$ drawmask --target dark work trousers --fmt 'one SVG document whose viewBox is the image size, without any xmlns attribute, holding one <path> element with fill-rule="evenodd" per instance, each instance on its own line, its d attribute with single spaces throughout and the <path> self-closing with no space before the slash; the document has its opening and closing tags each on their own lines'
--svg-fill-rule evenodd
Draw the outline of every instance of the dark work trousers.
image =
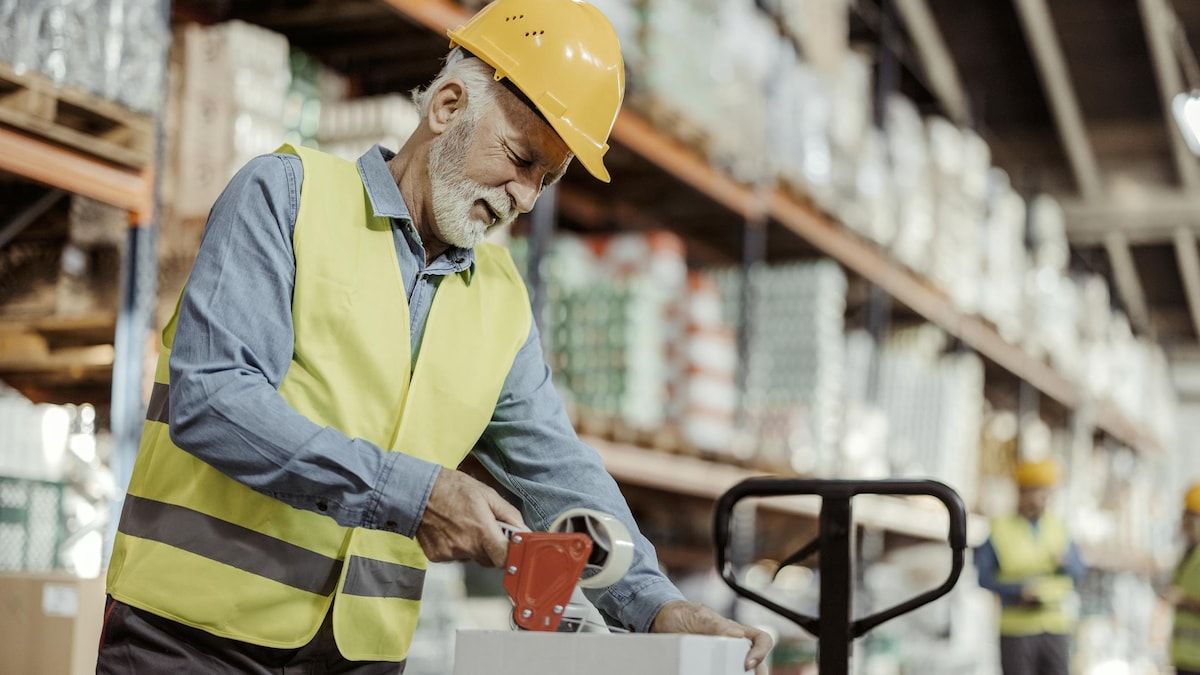
<svg viewBox="0 0 1200 675">
<path fill-rule="evenodd" d="M 97 675 L 203 675 L 216 674 L 281 675 L 402 675 L 405 663 L 348 661 L 341 656 L 335 645 L 330 612 L 317 634 L 307 645 L 293 649 L 278 649 L 263 647 L 216 636 L 169 620 L 116 601 L 111 598 L 107 600 L 98 656 Z"/>
<path fill-rule="evenodd" d="M 1070 675 L 1070 636 L 1043 633 L 1037 635 L 1014 637 L 1000 637 L 1000 650 L 1002 670 L 1004 675 Z"/>
<path fill-rule="evenodd" d="M 1175 669 L 1175 675 L 1200 675 L 1200 671 L 1189 670 L 1179 669 Z"/>
</svg>

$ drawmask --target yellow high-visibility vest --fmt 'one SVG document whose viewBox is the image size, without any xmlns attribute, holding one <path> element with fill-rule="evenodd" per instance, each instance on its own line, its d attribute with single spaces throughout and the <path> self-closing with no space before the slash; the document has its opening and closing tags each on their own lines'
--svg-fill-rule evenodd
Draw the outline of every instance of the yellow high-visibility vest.
<svg viewBox="0 0 1200 675">
<path fill-rule="evenodd" d="M 1018 515 L 993 519 L 991 526 L 991 539 L 999 564 L 997 580 L 1006 583 L 1017 583 L 1029 586 L 1041 602 L 1037 607 L 1006 606 L 1001 609 L 1000 631 L 1003 636 L 1024 636 L 1044 633 L 1069 634 L 1074 624 L 1074 617 L 1068 609 L 1066 601 L 1074 594 L 1074 580 L 1059 571 L 1060 562 L 1068 550 L 1069 542 L 1065 527 L 1058 519 L 1043 515 L 1038 521 L 1036 531 L 1030 521 Z"/>
<path fill-rule="evenodd" d="M 1200 670 L 1200 612 L 1176 607 L 1175 611 L 1171 647 L 1172 664 L 1177 668 L 1189 670 Z M 1174 585 L 1194 601 L 1200 600 L 1200 547 L 1195 547 L 1175 571 Z"/>
<path fill-rule="evenodd" d="M 293 301 L 294 356 L 278 392 L 293 409 L 322 426 L 448 467 L 456 467 L 475 445 L 489 422 L 512 363 L 531 330 L 531 310 L 524 285 L 506 250 L 486 243 L 475 248 L 475 270 L 447 275 L 440 281 L 428 317 L 419 358 L 411 374 L 409 314 L 389 217 L 376 217 L 355 164 L 309 149 L 285 146 L 279 151 L 299 155 L 304 167 L 303 186 L 293 239 L 296 267 Z M 427 559 L 416 540 L 387 530 L 343 527 L 319 512 L 296 509 L 231 479 L 172 443 L 168 428 L 169 359 L 179 308 L 163 332 L 153 394 L 110 563 L 107 591 L 119 601 L 219 636 L 274 648 L 296 648 L 312 640 L 332 605 L 334 633 L 340 652 L 350 660 L 400 661 L 406 657 L 416 623 Z"/>
</svg>

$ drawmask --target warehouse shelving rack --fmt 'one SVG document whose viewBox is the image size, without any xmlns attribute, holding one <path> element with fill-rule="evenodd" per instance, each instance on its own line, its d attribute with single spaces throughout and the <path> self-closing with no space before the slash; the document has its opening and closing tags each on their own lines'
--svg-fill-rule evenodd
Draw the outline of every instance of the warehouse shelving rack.
<svg viewBox="0 0 1200 675">
<path fill-rule="evenodd" d="M 0 374 L 35 400 L 55 403 L 84 402 L 73 397 L 85 396 L 109 410 L 109 423 L 115 444 L 112 468 L 123 486 L 131 469 L 144 416 L 143 369 L 146 343 L 149 338 L 156 285 L 157 167 L 161 165 L 161 120 L 71 87 L 58 87 L 37 72 L 17 73 L 0 64 L 0 171 L 64 192 L 85 196 L 127 211 L 129 223 L 121 265 L 118 306 L 96 314 L 73 318 L 53 317 L 30 322 L 12 321 L 0 322 L 0 343 L 49 347 L 51 352 L 31 358 L 28 351 L 0 361 Z M 6 239 L 35 220 L 19 213 L 5 226 L 13 230 Z"/>
</svg>

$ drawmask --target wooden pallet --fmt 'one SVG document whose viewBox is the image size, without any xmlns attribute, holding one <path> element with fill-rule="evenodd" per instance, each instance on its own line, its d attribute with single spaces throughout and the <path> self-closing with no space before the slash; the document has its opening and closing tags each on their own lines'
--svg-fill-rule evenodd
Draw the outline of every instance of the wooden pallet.
<svg viewBox="0 0 1200 675">
<path fill-rule="evenodd" d="M 56 87 L 50 80 L 37 73 L 18 74 L 7 65 L 0 63 L 0 123 L 22 131 L 123 166 L 139 169 L 150 163 L 154 149 L 155 124 L 150 117 L 133 112 L 114 102 L 101 99 L 77 89 Z"/>
</svg>

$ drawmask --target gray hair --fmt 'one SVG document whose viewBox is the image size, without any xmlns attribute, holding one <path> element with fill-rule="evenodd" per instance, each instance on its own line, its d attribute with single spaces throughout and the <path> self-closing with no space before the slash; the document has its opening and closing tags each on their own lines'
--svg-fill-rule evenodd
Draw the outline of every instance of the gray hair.
<svg viewBox="0 0 1200 675">
<path fill-rule="evenodd" d="M 412 93 L 413 100 L 422 118 L 427 117 L 431 103 L 430 93 L 435 91 L 449 79 L 458 79 L 462 81 L 468 93 L 468 102 L 467 109 L 473 119 L 477 119 L 482 112 L 494 105 L 499 88 L 503 86 L 495 78 L 495 69 L 480 59 L 472 56 L 461 47 L 455 47 L 446 57 L 442 69 L 426 87 L 414 89 Z"/>
</svg>

